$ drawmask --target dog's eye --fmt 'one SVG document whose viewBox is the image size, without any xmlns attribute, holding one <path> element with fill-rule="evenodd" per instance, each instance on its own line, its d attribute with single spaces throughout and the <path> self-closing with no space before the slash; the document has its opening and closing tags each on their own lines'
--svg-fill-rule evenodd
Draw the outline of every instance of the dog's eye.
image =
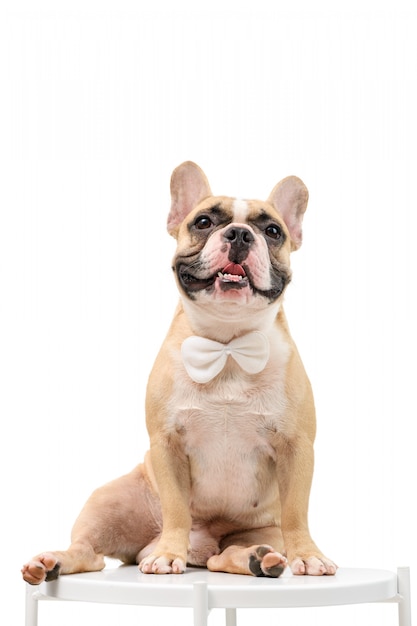
<svg viewBox="0 0 417 626">
<path fill-rule="evenodd" d="M 209 217 L 205 215 L 202 215 L 197 218 L 194 224 L 196 228 L 201 230 L 210 228 L 213 224 L 213 223 Z"/>
<path fill-rule="evenodd" d="M 280 238 L 282 233 L 280 227 L 274 224 L 270 224 L 270 225 L 266 227 L 265 232 L 266 235 L 271 238 L 276 240 Z"/>
</svg>

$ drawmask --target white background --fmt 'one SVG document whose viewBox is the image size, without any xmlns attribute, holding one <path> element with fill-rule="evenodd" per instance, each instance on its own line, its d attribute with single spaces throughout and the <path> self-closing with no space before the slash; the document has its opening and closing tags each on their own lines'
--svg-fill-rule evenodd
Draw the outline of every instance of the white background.
<svg viewBox="0 0 417 626">
<path fill-rule="evenodd" d="M 247 2 L 105 2 L 1 2 L 0 19 L 0 273 L 0 314 L 2 614 L 1 624 L 24 624 L 24 584 L 19 576 L 22 563 L 40 550 L 67 548 L 72 523 L 92 489 L 134 467 L 147 449 L 143 404 L 147 376 L 178 299 L 169 265 L 175 248 L 165 229 L 171 170 L 187 158 L 196 161 L 206 172 L 214 193 L 265 199 L 277 181 L 290 173 L 300 176 L 311 191 L 302 249 L 293 255 L 294 278 L 286 297 L 286 314 L 315 390 L 318 418 L 315 474 L 310 511 L 311 532 L 320 547 L 342 567 L 412 568 L 412 590 L 416 599 L 415 485 L 416 467 L 415 425 L 416 213 L 417 20 L 411 2 Z M 186 610 L 139 609 L 46 603 L 41 606 L 42 625 L 83 623 L 126 624 L 191 623 Z M 328 624 L 396 624 L 395 605 L 261 613 L 255 619 Z M 250 611 L 240 616 L 242 626 L 254 622 Z M 221 623 L 222 614 L 212 614 L 212 624 Z"/>
</svg>

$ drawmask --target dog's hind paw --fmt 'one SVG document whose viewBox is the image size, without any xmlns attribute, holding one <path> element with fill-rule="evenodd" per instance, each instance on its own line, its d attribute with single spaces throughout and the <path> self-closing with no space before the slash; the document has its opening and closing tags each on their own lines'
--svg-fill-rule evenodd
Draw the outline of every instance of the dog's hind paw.
<svg viewBox="0 0 417 626">
<path fill-rule="evenodd" d="M 24 565 L 21 570 L 22 575 L 24 580 L 30 584 L 37 585 L 45 581 L 55 580 L 59 576 L 60 570 L 60 564 L 55 556 L 51 553 L 44 553 L 39 555 Z"/>
<path fill-rule="evenodd" d="M 252 574 L 258 577 L 269 577 L 278 578 L 283 572 L 287 564 L 287 559 L 279 553 L 274 551 L 273 548 L 267 545 L 261 545 L 256 547 L 255 551 L 249 556 L 249 568 Z"/>
<path fill-rule="evenodd" d="M 139 564 L 139 568 L 142 573 L 149 574 L 180 574 L 185 573 L 186 565 L 182 558 L 170 558 L 166 556 L 157 556 L 151 554 L 143 559 Z"/>
</svg>

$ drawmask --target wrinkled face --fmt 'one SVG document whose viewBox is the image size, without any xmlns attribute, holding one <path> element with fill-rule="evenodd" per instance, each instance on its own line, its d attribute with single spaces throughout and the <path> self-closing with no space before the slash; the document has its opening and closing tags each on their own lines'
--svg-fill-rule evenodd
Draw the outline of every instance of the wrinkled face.
<svg viewBox="0 0 417 626">
<path fill-rule="evenodd" d="M 219 303 L 223 302 L 250 303 L 256 301 L 261 307 L 278 301 L 291 277 L 289 262 L 291 243 L 286 224 L 271 204 L 267 202 L 210 196 L 201 202 L 189 214 L 181 225 L 178 236 L 178 246 L 174 260 L 173 268 L 181 291 L 188 299 L 202 303 L 209 301 Z"/>
</svg>

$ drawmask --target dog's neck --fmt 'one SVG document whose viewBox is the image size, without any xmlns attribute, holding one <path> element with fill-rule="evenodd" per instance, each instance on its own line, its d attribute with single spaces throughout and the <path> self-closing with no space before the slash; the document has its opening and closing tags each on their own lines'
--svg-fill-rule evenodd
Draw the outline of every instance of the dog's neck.
<svg viewBox="0 0 417 626">
<path fill-rule="evenodd" d="M 273 327 L 281 306 L 279 302 L 270 305 L 266 308 L 260 309 L 245 308 L 238 304 L 232 303 L 217 304 L 212 307 L 208 306 L 207 303 L 201 304 L 189 301 L 184 298 L 181 303 L 186 314 L 192 334 L 223 343 L 227 343 L 235 338 L 256 330 L 268 335 Z"/>
</svg>

